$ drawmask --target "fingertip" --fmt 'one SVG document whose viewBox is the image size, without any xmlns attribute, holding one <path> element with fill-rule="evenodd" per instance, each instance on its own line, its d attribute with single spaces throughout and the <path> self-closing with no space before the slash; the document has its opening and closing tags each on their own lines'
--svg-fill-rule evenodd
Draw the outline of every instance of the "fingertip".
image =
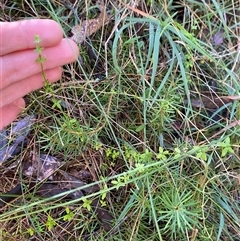
<svg viewBox="0 0 240 241">
<path fill-rule="evenodd" d="M 25 102 L 23 98 L 20 98 L 16 100 L 13 102 L 14 105 L 20 109 L 20 112 L 24 107 L 25 109 Z"/>
<path fill-rule="evenodd" d="M 70 58 L 71 63 L 72 62 L 76 61 L 79 56 L 79 49 L 77 45 L 73 40 L 69 39 L 63 39 L 65 45 L 66 43 L 68 51 L 68 52 L 70 55 L 69 54 Z"/>
<path fill-rule="evenodd" d="M 15 120 L 19 113 L 23 110 L 25 106 L 25 101 L 22 99 L 24 98 L 20 98 L 16 100 L 12 103 L 8 105 L 1 108 L 0 109 L 0 130 L 1 130 L 7 126 L 13 121 Z"/>
<path fill-rule="evenodd" d="M 47 77 L 50 82 L 53 83 L 57 81 L 61 78 L 62 74 L 62 67 L 55 67 L 57 68 L 47 70 Z"/>
<path fill-rule="evenodd" d="M 55 45 L 59 44 L 63 37 L 63 33 L 61 27 L 56 21 L 49 19 L 33 19 L 31 20 L 27 20 L 22 22 L 22 27 L 23 31 L 25 31 L 26 38 L 28 39 L 28 48 L 31 48 L 35 47 L 34 38 L 35 40 L 36 35 L 38 35 L 41 40 L 41 41 L 40 45 L 44 47 L 54 46 Z"/>
<path fill-rule="evenodd" d="M 42 41 L 40 42 L 41 47 L 49 47 L 54 46 L 60 43 L 63 37 L 63 32 L 61 27 L 56 21 L 49 19 L 32 19 L 28 20 L 24 20 L 13 22 L 6 22 L 0 23 L 1 36 L 0 41 L 0 55 L 5 55 L 5 54 L 21 50 L 32 49 L 36 47 L 35 38 L 37 34 Z"/>
</svg>

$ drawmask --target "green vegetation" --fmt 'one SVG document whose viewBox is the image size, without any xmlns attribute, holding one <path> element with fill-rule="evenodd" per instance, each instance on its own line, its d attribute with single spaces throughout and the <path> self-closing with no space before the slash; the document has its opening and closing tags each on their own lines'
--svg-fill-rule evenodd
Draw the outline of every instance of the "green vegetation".
<svg viewBox="0 0 240 241">
<path fill-rule="evenodd" d="M 22 115 L 33 114 L 37 115 L 37 121 L 32 127 L 30 143 L 17 158 L 21 163 L 33 149 L 40 153 L 48 153 L 79 169 L 88 169 L 92 175 L 92 182 L 100 186 L 100 190 L 76 200 L 58 201 L 53 197 L 44 199 L 32 194 L 25 195 L 0 214 L 0 240 L 29 240 L 34 237 L 38 240 L 76 240 L 187 241 L 235 241 L 240 240 L 240 110 L 239 96 L 240 92 L 240 41 L 239 37 L 240 23 L 239 1 L 198 1 L 188 0 L 181 4 L 176 1 L 159 1 L 138 1 L 138 6 L 129 9 L 121 1 L 105 2 L 110 19 L 103 28 L 91 36 L 84 45 L 79 46 L 80 58 L 76 63 L 64 67 L 64 72 L 61 80 L 55 84 L 44 83 L 46 87 L 27 96 L 28 107 Z M 34 0 L 27 2 L 23 1 L 8 1 L 1 16 L 1 20 L 11 21 L 34 17 L 47 17 L 56 20 L 62 27 L 66 36 L 71 36 L 70 30 L 78 21 L 72 11 L 59 1 Z M 98 17 L 99 11 L 94 1 L 77 1 L 75 8 L 81 19 Z M 104 230 L 102 221 L 98 218 L 92 204 L 97 196 L 100 200 L 101 206 L 110 212 L 113 217 L 111 230 Z M 15 170 L 16 175 L 2 177 L 1 186 L 14 185 L 17 178 L 22 179 L 21 168 Z M 39 59 L 44 61 L 44 50 L 38 48 Z"/>
</svg>

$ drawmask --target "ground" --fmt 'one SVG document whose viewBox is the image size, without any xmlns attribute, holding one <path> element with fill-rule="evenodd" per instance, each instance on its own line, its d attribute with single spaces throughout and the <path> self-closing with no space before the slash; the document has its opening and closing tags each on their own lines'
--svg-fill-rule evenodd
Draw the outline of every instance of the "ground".
<svg viewBox="0 0 240 241">
<path fill-rule="evenodd" d="M 240 118 L 240 100 L 239 60 L 240 52 L 239 1 L 159 1 L 104 1 L 108 18 L 79 45 L 80 57 L 76 63 L 65 66 L 61 80 L 55 84 L 46 84 L 44 88 L 25 97 L 28 106 L 15 122 L 34 114 L 34 121 L 26 138 L 15 155 L 0 166 L 0 193 L 6 193 L 17 187 L 19 192 L 16 199 L 7 202 L 0 210 L 0 237 L 4 240 L 143 240 L 240 241 L 240 160 L 239 156 Z M 86 24 L 85 20 L 94 19 L 98 21 L 103 9 L 94 1 L 42 1 L 34 0 L 29 2 L 23 1 L 4 1 L 1 5 L 0 21 L 13 21 L 32 17 L 53 19 L 61 24 L 66 37 L 72 37 L 71 29 L 78 24 Z M 52 172 L 41 178 L 39 174 L 41 160 L 57 163 Z M 36 173 L 25 172 L 29 166 L 35 166 Z M 6 130 L 11 133 L 11 126 Z"/>
</svg>

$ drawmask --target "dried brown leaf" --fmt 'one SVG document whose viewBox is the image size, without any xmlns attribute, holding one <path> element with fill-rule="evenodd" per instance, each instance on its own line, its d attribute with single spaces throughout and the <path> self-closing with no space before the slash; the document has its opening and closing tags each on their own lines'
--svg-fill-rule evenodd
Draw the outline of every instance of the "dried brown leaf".
<svg viewBox="0 0 240 241">
<path fill-rule="evenodd" d="M 73 27 L 71 33 L 72 31 L 73 35 L 71 38 L 74 41 L 79 44 L 81 44 L 85 41 L 87 37 L 91 36 L 92 34 L 96 32 L 104 25 L 108 18 L 105 7 L 102 3 L 100 6 L 101 14 L 96 18 L 92 19 L 84 20 L 81 25 L 77 25 Z"/>
</svg>

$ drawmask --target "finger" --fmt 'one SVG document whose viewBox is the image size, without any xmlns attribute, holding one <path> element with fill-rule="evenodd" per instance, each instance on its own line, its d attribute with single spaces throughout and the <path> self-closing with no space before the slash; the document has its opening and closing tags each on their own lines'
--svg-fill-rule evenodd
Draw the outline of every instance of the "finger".
<svg viewBox="0 0 240 241">
<path fill-rule="evenodd" d="M 38 59 L 38 54 L 32 50 L 27 50 L 25 51 L 17 52 L 13 53 L 0 57 L 0 63 L 2 60 L 2 68 L 3 72 L 0 76 L 0 82 L 2 82 L 2 86 L 0 88 L 4 88 L 9 85 L 17 81 L 24 79 L 41 72 L 41 68 L 40 64 L 36 62 L 37 57 Z M 79 53 L 77 45 L 71 40 L 63 39 L 58 45 L 44 49 L 42 54 L 46 61 L 42 63 L 44 70 L 51 69 L 69 63 L 74 62 Z"/>
<path fill-rule="evenodd" d="M 0 90 L 0 94 L 1 98 L 0 103 L 0 108 L 11 103 L 17 99 L 18 99 L 33 91 L 42 87 L 43 87 L 43 79 L 41 73 L 35 75 L 20 81 L 16 82 L 11 85 L 8 86 L 4 89 Z M 54 82 L 60 79 L 62 71 L 61 67 L 57 67 L 57 68 L 52 69 L 45 72 L 47 78 L 50 82 Z"/>
<path fill-rule="evenodd" d="M 34 19 L 30 20 L 25 20 L 14 22 L 0 22 L 0 55 L 4 55 L 11 52 L 22 50 L 35 48 L 35 44 L 34 42 L 36 34 L 42 39 L 41 46 L 46 47 L 57 45 L 61 40 L 63 35 L 62 30 L 59 24 L 53 20 L 45 19 Z"/>
<path fill-rule="evenodd" d="M 21 98 L 12 103 L 8 104 L 8 105 L 1 108 L 0 109 L 0 130 L 1 130 L 9 124 L 14 120 L 15 120 L 18 114 L 24 109 L 25 105 L 25 101 Z"/>
</svg>

